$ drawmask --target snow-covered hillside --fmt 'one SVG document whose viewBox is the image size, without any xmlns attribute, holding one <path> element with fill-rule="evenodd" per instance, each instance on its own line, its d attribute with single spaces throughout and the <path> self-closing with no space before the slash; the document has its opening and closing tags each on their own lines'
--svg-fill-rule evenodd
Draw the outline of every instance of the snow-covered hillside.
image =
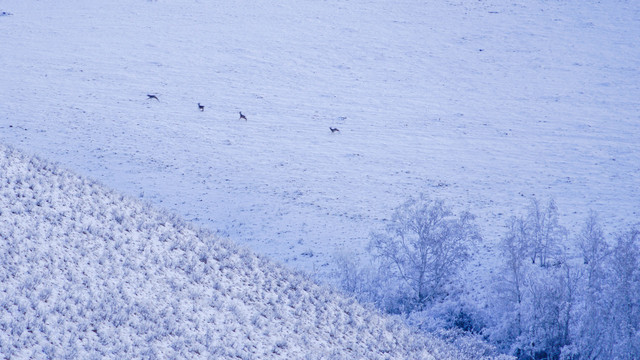
<svg viewBox="0 0 640 360">
<path fill-rule="evenodd" d="M 43 160 L 29 157 L 0 145 L 0 265 L 0 359 L 90 359 L 165 358 L 310 359 L 442 359 L 466 358 L 430 337 L 414 337 L 400 322 L 381 316 L 357 303 L 288 270 L 140 202 L 106 189 L 95 182 L 81 178 Z"/>
</svg>

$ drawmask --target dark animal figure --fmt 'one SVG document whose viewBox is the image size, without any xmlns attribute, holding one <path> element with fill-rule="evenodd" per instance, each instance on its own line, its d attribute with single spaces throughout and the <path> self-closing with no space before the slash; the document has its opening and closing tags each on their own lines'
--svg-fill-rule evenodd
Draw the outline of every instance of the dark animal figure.
<svg viewBox="0 0 640 360">
<path fill-rule="evenodd" d="M 204 111 L 204 106 L 199 103 L 198 102 L 198 107 L 200 111 Z"/>
<path fill-rule="evenodd" d="M 245 115 L 244 115 L 240 112 L 239 111 L 240 117 L 239 119 L 245 119 L 243 120 L 247 121 L 247 119 Z"/>
<path fill-rule="evenodd" d="M 157 99 L 155 100 L 159 101 L 158 97 L 155 95 L 151 94 L 147 94 L 148 98 L 151 99 Z"/>
<path fill-rule="evenodd" d="M 332 133 L 339 132 L 340 132 L 340 130 L 336 128 L 330 127 L 329 127 Z"/>
</svg>

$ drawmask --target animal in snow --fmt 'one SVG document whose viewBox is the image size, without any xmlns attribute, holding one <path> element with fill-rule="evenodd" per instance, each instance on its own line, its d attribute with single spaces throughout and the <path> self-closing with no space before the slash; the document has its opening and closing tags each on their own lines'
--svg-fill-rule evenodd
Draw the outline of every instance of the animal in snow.
<svg viewBox="0 0 640 360">
<path fill-rule="evenodd" d="M 204 111 L 204 105 L 202 105 L 199 103 L 198 102 L 198 107 L 201 112 Z"/>
<path fill-rule="evenodd" d="M 247 120 L 246 116 L 241 113 L 243 112 L 239 112 L 240 118 L 239 117 L 240 121 L 242 119 L 244 119 L 246 122 Z"/>
<path fill-rule="evenodd" d="M 339 132 L 341 131 L 337 128 L 329 127 L 329 129 L 330 129 L 332 133 Z"/>
<path fill-rule="evenodd" d="M 152 94 L 147 94 L 148 98 L 150 99 L 154 99 L 158 101 L 159 101 L 158 97 L 156 95 Z"/>
</svg>

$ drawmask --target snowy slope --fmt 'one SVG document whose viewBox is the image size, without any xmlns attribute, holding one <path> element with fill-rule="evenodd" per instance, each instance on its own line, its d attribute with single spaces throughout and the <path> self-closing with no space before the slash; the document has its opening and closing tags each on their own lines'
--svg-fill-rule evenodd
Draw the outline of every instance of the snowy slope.
<svg viewBox="0 0 640 360">
<path fill-rule="evenodd" d="M 32 158 L 0 145 L 0 170 L 4 174 L 0 186 L 0 345 L 0 357 L 14 359 L 62 358 L 85 359 L 165 358 L 312 359 L 434 359 L 462 358 L 457 352 L 428 337 L 416 338 L 398 321 L 383 317 L 355 302 L 251 253 L 140 202 L 106 189 L 95 182 L 86 180 L 38 158 Z"/>
<path fill-rule="evenodd" d="M 590 209 L 597 210 L 608 224 L 637 222 L 640 202 L 640 88 L 640 4 L 633 1 L 373 1 L 311 0 L 276 2 L 175 0 L 43 1 L 4 0 L 0 10 L 11 14 L 0 18 L 0 141 L 60 162 L 132 196 L 141 197 L 289 265 L 325 275 L 334 253 L 344 251 L 362 254 L 370 232 L 381 228 L 394 207 L 421 191 L 478 214 L 485 237 L 490 244 L 503 232 L 504 220 L 527 204 L 529 196 L 554 197 L 568 227 L 582 220 Z M 248 121 L 239 121 L 238 110 L 247 115 Z M 160 101 L 147 99 L 147 94 L 157 94 Z M 331 134 L 329 126 L 339 127 L 340 133 Z M 198 112 L 197 102 L 207 107 Z"/>
</svg>

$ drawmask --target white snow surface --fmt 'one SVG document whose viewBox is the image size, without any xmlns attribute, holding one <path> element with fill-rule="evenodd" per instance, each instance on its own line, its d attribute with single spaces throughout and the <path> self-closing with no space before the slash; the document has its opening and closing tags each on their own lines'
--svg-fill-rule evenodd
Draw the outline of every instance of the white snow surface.
<svg viewBox="0 0 640 360">
<path fill-rule="evenodd" d="M 0 8 L 0 72 L 0 142 L 52 160 L 129 195 L 142 198 L 283 263 L 323 276 L 331 272 L 332 256 L 339 251 L 363 255 L 371 231 L 381 230 L 394 207 L 420 192 L 476 214 L 488 244 L 501 236 L 506 219 L 526 205 L 530 197 L 555 198 L 567 227 L 582 221 L 590 209 L 599 212 L 605 223 L 620 227 L 638 220 L 640 185 L 640 1 L 599 1 L 497 0 L 423 1 L 315 0 L 281 1 L 116 0 L 105 1 L 2 0 Z M 238 119 L 241 110 L 248 121 Z M 160 101 L 146 97 L 155 93 Z"/>
</svg>

